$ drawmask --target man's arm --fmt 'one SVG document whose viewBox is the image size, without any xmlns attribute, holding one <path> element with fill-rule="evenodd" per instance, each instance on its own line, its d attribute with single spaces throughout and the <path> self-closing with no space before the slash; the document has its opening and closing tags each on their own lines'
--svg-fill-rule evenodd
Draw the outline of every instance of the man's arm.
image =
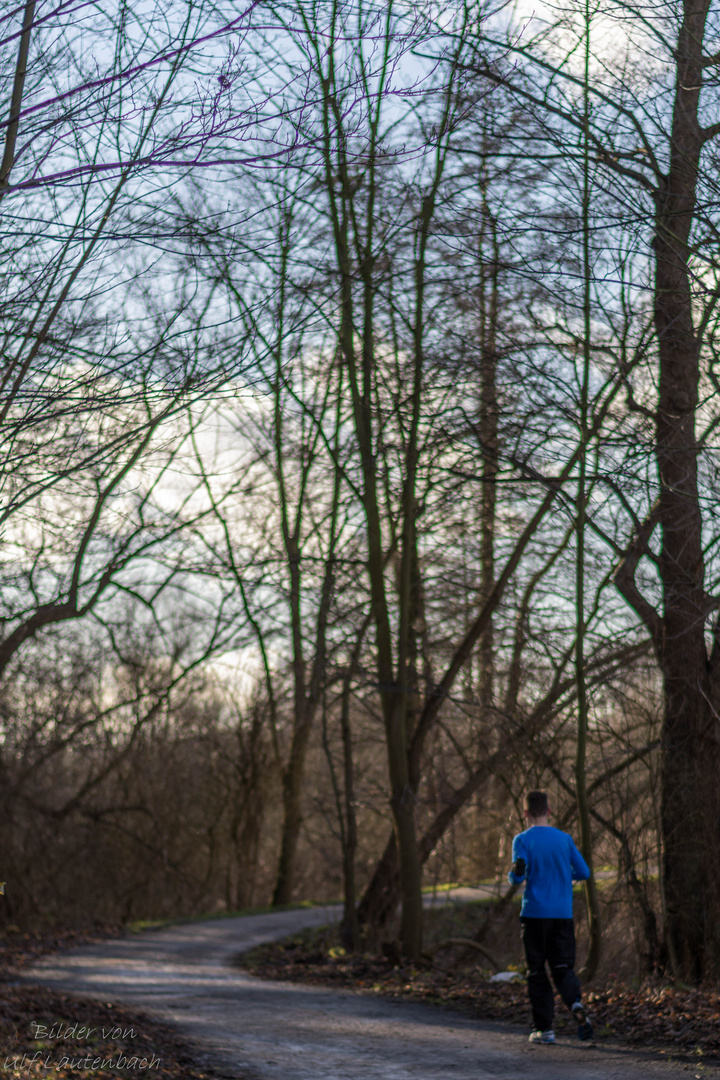
<svg viewBox="0 0 720 1080">
<path fill-rule="evenodd" d="M 513 865 L 508 874 L 508 879 L 511 884 L 520 884 L 525 880 L 526 874 L 526 854 L 522 840 L 521 835 L 517 835 L 514 839 L 512 852 L 513 860 Z"/>
<path fill-rule="evenodd" d="M 582 855 L 570 837 L 571 850 L 570 848 L 570 854 L 572 873 L 572 879 L 575 881 L 583 881 L 590 878 L 590 871 Z"/>
</svg>

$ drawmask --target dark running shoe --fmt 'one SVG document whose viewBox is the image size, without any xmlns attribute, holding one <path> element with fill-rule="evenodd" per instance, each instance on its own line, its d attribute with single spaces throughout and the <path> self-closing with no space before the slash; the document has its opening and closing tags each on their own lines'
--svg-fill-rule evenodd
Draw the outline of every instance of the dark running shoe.
<svg viewBox="0 0 720 1080">
<path fill-rule="evenodd" d="M 571 1011 L 577 1025 L 577 1034 L 579 1039 L 585 1041 L 592 1038 L 593 1032 L 592 1026 L 588 1018 L 585 1010 L 581 1002 L 578 1001 L 573 1004 Z"/>
</svg>

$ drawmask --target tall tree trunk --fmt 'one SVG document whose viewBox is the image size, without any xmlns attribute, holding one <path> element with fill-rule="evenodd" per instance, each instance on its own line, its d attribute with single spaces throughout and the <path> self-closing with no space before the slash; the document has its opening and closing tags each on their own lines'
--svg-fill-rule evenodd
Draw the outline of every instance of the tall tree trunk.
<svg viewBox="0 0 720 1080">
<path fill-rule="evenodd" d="M 291 526 L 289 495 L 285 477 L 285 457 L 282 390 L 284 385 L 284 314 L 287 262 L 291 240 L 292 215 L 289 209 L 283 216 L 280 228 L 282 258 L 281 283 L 277 313 L 277 338 L 275 346 L 274 423 L 273 432 L 283 537 L 290 588 L 289 603 L 292 640 L 293 704 L 293 732 L 289 758 L 283 773 L 283 820 L 279 866 L 273 898 L 273 907 L 291 903 L 294 890 L 296 858 L 302 818 L 301 800 L 308 744 L 321 698 L 325 675 L 327 624 L 335 581 L 335 558 L 340 490 L 340 471 L 335 469 L 330 527 L 320 598 L 316 616 L 314 656 L 310 665 L 306 662 L 303 639 L 308 616 L 303 604 L 302 573 L 302 522 L 306 507 L 307 484 L 315 454 L 312 444 L 304 450 L 295 516 Z M 341 420 L 342 377 L 340 375 L 335 423 L 336 443 Z"/>
<path fill-rule="evenodd" d="M 489 600 L 495 583 L 495 563 L 494 552 L 497 494 L 497 477 L 499 466 L 499 412 L 497 386 L 497 336 L 499 293 L 499 249 L 496 222 L 489 207 L 487 195 L 487 179 L 483 177 L 481 183 L 480 288 L 480 388 L 479 433 L 482 462 L 482 494 L 480 527 L 481 539 L 481 563 L 480 608 Z M 479 700 L 482 723 L 487 722 L 494 697 L 494 628 L 492 616 L 488 621 L 479 643 Z M 486 241 L 490 247 L 490 257 L 486 259 L 485 250 Z"/>
<path fill-rule="evenodd" d="M 272 900 L 273 906 L 287 905 L 292 902 L 296 873 L 297 850 L 302 822 L 302 794 L 307 747 L 315 710 L 313 707 L 311 719 L 298 724 L 294 733 L 288 762 L 282 776 L 283 819 L 281 839 L 281 846 L 275 887 Z"/>
<path fill-rule="evenodd" d="M 580 414 L 580 436 L 582 451 L 579 461 L 576 507 L 576 558 L 575 597 L 576 619 L 575 662 L 578 708 L 578 723 L 575 771 L 576 793 L 582 853 L 590 869 L 590 877 L 584 886 L 586 901 L 589 937 L 588 955 L 582 973 L 588 982 L 595 974 L 600 960 L 601 928 L 597 890 L 593 872 L 592 835 L 586 776 L 586 760 L 589 716 L 585 666 L 585 554 L 587 486 L 586 477 L 591 340 L 591 302 L 592 274 L 590 244 L 590 123 L 589 100 L 591 18 L 589 0 L 585 2 L 585 17 L 583 101 L 584 105 L 583 140 L 582 245 L 583 251 L 583 338 Z"/>
<path fill-rule="evenodd" d="M 359 924 L 368 924 L 377 928 L 382 928 L 396 911 L 399 900 L 399 878 L 396 840 L 394 830 L 388 836 L 384 850 L 374 869 L 371 879 L 364 891 L 357 909 Z"/>
<path fill-rule="evenodd" d="M 341 924 L 341 936 L 346 947 L 355 950 L 358 944 L 358 919 L 356 905 L 355 859 L 357 848 L 357 821 L 354 782 L 354 764 L 352 738 L 350 722 L 350 681 L 352 674 L 352 668 L 343 688 L 341 707 L 341 728 L 343 747 L 344 795 L 345 799 L 345 830 L 343 848 L 344 906 Z"/>
<path fill-rule="evenodd" d="M 356 905 L 356 891 L 355 860 L 357 848 L 357 821 L 355 795 L 355 776 L 352 733 L 350 715 L 351 686 L 369 622 L 366 618 L 355 643 L 343 681 L 340 699 L 340 724 L 343 752 L 343 791 L 338 780 L 327 732 L 327 708 L 323 700 L 323 745 L 327 759 L 336 806 L 342 854 L 343 872 L 343 914 L 340 927 L 340 936 L 344 946 L 353 952 L 357 947 L 359 939 L 359 926 Z"/>
<path fill-rule="evenodd" d="M 655 325 L 659 341 L 660 373 L 656 434 L 656 454 L 660 484 L 659 517 L 662 528 L 660 563 L 664 610 L 660 655 L 664 684 L 665 708 L 662 747 L 662 821 L 664 848 L 664 879 L 668 942 L 682 978 L 695 980 L 720 974 L 720 729 L 715 711 L 710 706 L 709 668 L 704 631 L 706 607 L 695 423 L 700 366 L 700 346 L 693 322 L 689 240 L 696 200 L 697 178 L 704 135 L 698 121 L 699 95 L 703 77 L 702 47 L 709 0 L 685 0 L 677 50 L 677 69 L 669 171 L 657 191 L 655 227 Z"/>
<path fill-rule="evenodd" d="M 483 160 L 480 182 L 481 225 L 479 239 L 479 302 L 480 384 L 478 429 L 482 466 L 480 521 L 480 610 L 489 598 L 495 585 L 495 544 L 497 493 L 497 479 L 499 468 L 499 406 L 497 385 L 499 288 L 500 258 L 497 223 L 488 203 L 487 160 Z M 495 690 L 494 620 L 491 616 L 479 641 L 478 660 L 478 693 L 479 717 L 478 738 L 484 745 L 497 743 L 495 733 L 498 723 L 498 712 L 493 712 Z M 489 787 L 475 802 L 476 837 L 475 847 L 478 870 L 482 876 L 490 862 L 494 863 L 498 842 L 498 833 L 488 828 L 487 805 L 497 810 L 498 802 L 508 797 L 507 788 L 491 781 Z M 483 153 L 489 154 L 487 141 Z"/>
</svg>

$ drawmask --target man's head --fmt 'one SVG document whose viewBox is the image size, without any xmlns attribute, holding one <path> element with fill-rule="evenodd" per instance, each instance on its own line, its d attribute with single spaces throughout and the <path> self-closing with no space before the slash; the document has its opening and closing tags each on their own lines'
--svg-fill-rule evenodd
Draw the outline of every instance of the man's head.
<svg viewBox="0 0 720 1080">
<path fill-rule="evenodd" d="M 548 800 L 546 792 L 537 790 L 533 790 L 526 794 L 524 804 L 525 816 L 529 819 L 535 820 L 547 817 L 549 810 Z"/>
</svg>

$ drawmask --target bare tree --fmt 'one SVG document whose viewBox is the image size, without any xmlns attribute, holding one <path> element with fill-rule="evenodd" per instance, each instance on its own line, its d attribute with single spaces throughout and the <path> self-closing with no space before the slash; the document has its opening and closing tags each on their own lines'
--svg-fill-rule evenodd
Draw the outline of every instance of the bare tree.
<svg viewBox="0 0 720 1080">
<path fill-rule="evenodd" d="M 648 509 L 624 507 L 633 536 L 615 574 L 618 588 L 652 637 L 664 682 L 663 767 L 663 811 L 664 880 L 668 943 L 677 973 L 695 980 L 718 970 L 718 861 L 706 855 L 717 848 L 719 817 L 717 799 L 717 646 L 705 644 L 705 622 L 718 605 L 706 585 L 703 456 L 715 415 L 700 403 L 703 385 L 713 385 L 713 358 L 710 340 L 716 310 L 715 247 L 704 240 L 715 233 L 712 166 L 718 133 L 707 92 L 717 58 L 704 52 L 712 5 L 703 3 L 651 12 L 642 5 L 603 7 L 603 19 L 618 19 L 628 42 L 617 57 L 595 56 L 590 92 L 587 139 L 594 168 L 614 200 L 615 221 L 632 219 L 635 262 L 647 266 L 646 282 L 653 294 L 654 336 L 648 347 L 656 358 L 656 390 L 629 384 L 631 409 L 654 423 L 653 451 L 660 482 Z M 560 36 L 577 22 L 570 6 L 562 23 L 538 27 L 520 43 L 497 37 L 491 44 L 519 59 L 514 73 L 502 60 L 478 60 L 478 68 L 487 77 L 511 89 L 517 102 L 549 127 L 583 134 L 582 73 L 563 65 L 567 51 Z M 650 81 L 634 81 L 629 75 L 632 56 L 650 57 Z M 653 565 L 662 585 L 660 597 L 639 579 L 642 562 Z M 662 528 L 659 552 L 652 549 L 652 534 Z"/>
</svg>

